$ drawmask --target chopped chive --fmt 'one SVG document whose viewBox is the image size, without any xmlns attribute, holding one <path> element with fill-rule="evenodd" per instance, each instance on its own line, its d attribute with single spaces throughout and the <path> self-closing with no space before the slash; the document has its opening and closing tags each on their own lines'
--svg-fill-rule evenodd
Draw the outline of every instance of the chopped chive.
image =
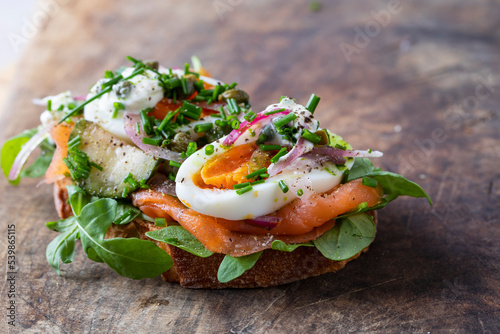
<svg viewBox="0 0 500 334">
<path fill-rule="evenodd" d="M 184 94 L 188 94 L 189 91 L 188 90 L 187 82 L 186 78 L 182 77 L 184 78 L 181 78 L 181 83 L 182 89 Z"/>
<path fill-rule="evenodd" d="M 238 85 L 236 84 L 238 83 L 234 82 L 232 84 L 228 86 L 228 89 L 232 89 L 236 87 Z"/>
<path fill-rule="evenodd" d="M 261 179 L 266 178 L 270 177 L 269 176 L 269 174 L 267 173 L 262 173 L 264 174 L 260 174 L 259 176 Z"/>
<path fill-rule="evenodd" d="M 275 124 L 276 128 L 280 128 L 284 126 L 290 122 L 294 120 L 298 117 L 297 115 L 293 113 L 289 113 L 289 114 L 281 118 L 274 122 L 274 126 Z"/>
<path fill-rule="evenodd" d="M 299 197 L 303 195 L 303 190 L 302 189 L 298 189 L 297 192 L 297 196 L 299 196 Z"/>
<path fill-rule="evenodd" d="M 93 162 L 90 162 L 90 165 L 94 167 L 100 171 L 104 170 L 103 169 L 102 167 L 97 164 Z"/>
<path fill-rule="evenodd" d="M 286 109 L 284 108 L 280 108 L 282 109 L 278 109 L 270 111 L 263 113 L 266 115 L 270 115 L 286 111 Z"/>
<path fill-rule="evenodd" d="M 76 106 L 76 104 L 71 102 L 67 104 L 67 106 L 69 110 L 71 110 L 75 108 Z"/>
<path fill-rule="evenodd" d="M 176 174 L 172 173 L 168 173 L 170 174 L 168 176 L 171 181 L 175 182 L 175 180 Z"/>
<path fill-rule="evenodd" d="M 197 95 L 192 99 L 190 100 L 198 102 L 204 101 L 207 101 L 207 98 L 203 96 L 199 95 Z"/>
<path fill-rule="evenodd" d="M 317 144 L 321 141 L 321 137 L 313 133 L 306 129 L 305 129 L 302 134 L 301 136 L 305 139 L 315 144 Z"/>
<path fill-rule="evenodd" d="M 105 70 L 104 78 L 109 79 L 110 79 L 114 78 L 115 74 L 111 71 L 107 70 L 106 72 Z"/>
<path fill-rule="evenodd" d="M 113 105 L 115 110 L 124 110 L 125 108 L 125 107 L 122 103 L 118 102 L 114 102 Z"/>
<path fill-rule="evenodd" d="M 155 218 L 155 225 L 161 227 L 165 227 L 167 226 L 166 221 L 166 219 L 164 218 Z"/>
<path fill-rule="evenodd" d="M 367 177 L 363 177 L 362 180 L 362 185 L 374 188 L 376 188 L 378 184 L 377 180 L 376 180 L 372 178 Z"/>
<path fill-rule="evenodd" d="M 181 167 L 181 163 L 171 160 L 169 162 L 169 166 L 170 166 L 174 167 L 179 168 Z"/>
<path fill-rule="evenodd" d="M 80 135 L 75 136 L 73 139 L 68 142 L 67 147 L 68 145 L 68 150 L 71 150 L 76 147 L 80 145 L 81 141 L 81 139 Z"/>
<path fill-rule="evenodd" d="M 173 95 L 172 99 L 174 104 L 177 104 L 177 95 L 176 91 L 173 91 L 172 95 Z"/>
<path fill-rule="evenodd" d="M 240 112 L 240 108 L 235 99 L 233 98 L 229 98 L 231 99 L 227 99 L 228 107 L 229 110 L 231 114 L 239 114 Z"/>
<path fill-rule="evenodd" d="M 240 122 L 236 119 L 237 120 L 233 120 L 231 123 L 231 127 L 235 130 L 239 129 L 240 125 Z"/>
<path fill-rule="evenodd" d="M 134 189 L 138 187 L 139 187 L 139 183 L 135 180 L 132 174 L 133 173 L 129 173 L 127 177 L 123 180 L 123 183 L 127 183 L 131 185 L 133 188 Z"/>
<path fill-rule="evenodd" d="M 284 148 L 281 148 L 279 152 L 274 156 L 273 157 L 272 159 L 271 157 L 271 163 L 276 163 L 280 158 L 286 154 L 287 154 L 287 149 L 283 147 Z"/>
<path fill-rule="evenodd" d="M 186 155 L 189 157 L 191 155 L 196 152 L 197 148 L 197 146 L 195 142 L 190 142 L 188 145 L 188 147 L 186 151 Z"/>
<path fill-rule="evenodd" d="M 261 151 L 265 151 L 280 150 L 282 147 L 279 145 L 270 145 L 263 144 L 259 145 Z"/>
<path fill-rule="evenodd" d="M 157 129 L 160 131 L 163 131 L 164 128 L 172 118 L 174 115 L 179 109 L 174 112 L 170 111 L 169 111 L 160 124 Z"/>
<path fill-rule="evenodd" d="M 213 123 L 203 123 L 201 124 L 196 124 L 194 127 L 194 132 L 197 133 L 206 132 L 212 129 L 213 127 Z"/>
<path fill-rule="evenodd" d="M 267 172 L 267 168 L 264 167 L 245 176 L 246 179 L 249 179 L 259 176 L 259 175 Z"/>
<path fill-rule="evenodd" d="M 314 113 L 317 106 L 320 101 L 321 98 L 314 94 L 312 94 L 305 108 L 313 114 Z"/>
<path fill-rule="evenodd" d="M 146 180 L 145 179 L 141 179 L 139 182 L 140 186 L 140 188 L 144 189 L 148 189 L 150 188 L 149 185 L 146 184 Z"/>
<path fill-rule="evenodd" d="M 244 116 L 245 120 L 249 121 L 247 122 L 252 122 L 256 117 L 257 115 L 251 111 L 246 115 Z"/>
<path fill-rule="evenodd" d="M 139 122 L 136 122 L 136 133 L 139 134 L 140 134 L 140 126 Z"/>
<path fill-rule="evenodd" d="M 180 79 L 176 77 L 174 77 L 169 79 L 168 79 L 164 81 L 165 86 L 166 88 L 171 90 L 175 88 L 180 87 L 182 84 Z"/>
<path fill-rule="evenodd" d="M 205 149 L 205 154 L 208 155 L 212 155 L 214 152 L 214 146 L 211 144 L 210 144 L 206 146 Z"/>
<path fill-rule="evenodd" d="M 286 96 L 281 96 L 280 98 L 280 102 L 284 99 L 288 97 Z"/>
<path fill-rule="evenodd" d="M 116 118 L 118 114 L 118 111 L 126 109 L 125 108 L 125 107 L 122 103 L 118 102 L 114 102 L 113 104 L 114 108 L 113 115 L 112 113 L 112 118 Z"/>
<path fill-rule="evenodd" d="M 265 180 L 261 179 L 256 181 L 251 182 L 252 187 L 253 186 L 259 184 L 261 184 L 265 182 Z"/>
<path fill-rule="evenodd" d="M 245 187 L 237 190 L 236 193 L 239 195 L 241 195 L 252 190 L 252 185 L 249 185 Z"/>
<path fill-rule="evenodd" d="M 140 117 L 142 125 L 144 132 L 148 135 L 152 134 L 153 130 L 152 127 L 151 120 L 147 114 L 150 110 L 151 109 L 144 109 L 140 111 Z"/>
<path fill-rule="evenodd" d="M 283 193 L 287 193 L 289 190 L 288 186 L 287 185 L 284 180 L 280 180 L 279 183 L 279 185 Z"/>
<path fill-rule="evenodd" d="M 48 111 L 52 111 L 52 100 L 48 100 L 47 103 L 47 109 Z"/>
<path fill-rule="evenodd" d="M 240 189 L 246 187 L 250 185 L 250 182 L 246 182 L 242 183 L 233 185 L 233 189 Z"/>
<path fill-rule="evenodd" d="M 58 123 L 59 124 L 60 124 L 68 119 L 78 112 L 79 110 L 83 109 L 86 105 L 99 98 L 103 95 L 111 91 L 113 87 L 107 87 L 107 88 L 102 90 L 102 91 L 91 98 L 87 100 L 74 109 L 72 110 L 61 119 Z"/>
<path fill-rule="evenodd" d="M 122 192 L 122 196 L 123 198 L 128 197 L 129 194 L 131 190 L 128 186 L 125 186 Z"/>
<path fill-rule="evenodd" d="M 101 85 L 101 88 L 110 87 L 117 83 L 124 78 L 123 77 L 121 74 L 106 82 Z"/>
<path fill-rule="evenodd" d="M 222 118 L 222 119 L 226 119 L 226 115 L 224 111 L 224 109 L 222 106 L 218 108 L 219 111 Z"/>
<path fill-rule="evenodd" d="M 143 137 L 142 139 L 142 143 L 145 144 L 156 146 L 159 146 L 160 144 L 163 140 L 162 138 L 154 137 L 151 138 L 147 137 Z"/>
<path fill-rule="evenodd" d="M 220 85 L 216 85 L 214 88 L 212 96 L 212 100 L 216 101 L 220 93 L 222 86 Z"/>
<path fill-rule="evenodd" d="M 190 73 L 189 70 L 189 63 L 185 63 L 184 70 L 185 73 L 184 74 L 186 75 Z"/>
<path fill-rule="evenodd" d="M 184 101 L 182 106 L 181 109 L 181 114 L 187 117 L 192 119 L 197 120 L 201 117 L 202 108 L 196 105 L 190 103 L 186 101 Z"/>
</svg>

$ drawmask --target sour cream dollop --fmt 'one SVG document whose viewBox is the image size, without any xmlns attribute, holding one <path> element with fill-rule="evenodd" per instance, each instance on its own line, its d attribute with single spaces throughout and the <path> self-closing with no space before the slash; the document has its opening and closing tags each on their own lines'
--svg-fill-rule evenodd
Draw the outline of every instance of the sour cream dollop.
<svg viewBox="0 0 500 334">
<path fill-rule="evenodd" d="M 84 113 L 84 119 L 97 123 L 106 130 L 113 134 L 120 139 L 132 144 L 131 141 L 124 131 L 124 113 L 139 113 L 142 109 L 152 108 L 164 97 L 164 90 L 161 86 L 156 74 L 150 70 L 146 70 L 143 74 L 137 75 L 128 80 L 131 86 L 123 86 L 123 81 L 113 85 L 113 89 L 109 92 L 85 106 Z M 110 79 L 101 79 L 92 87 L 86 99 L 90 99 L 101 91 L 101 85 Z M 125 78 L 134 72 L 134 68 L 130 67 L 122 71 L 122 76 Z M 115 103 L 122 103 L 124 110 L 118 110 L 115 116 Z"/>
</svg>

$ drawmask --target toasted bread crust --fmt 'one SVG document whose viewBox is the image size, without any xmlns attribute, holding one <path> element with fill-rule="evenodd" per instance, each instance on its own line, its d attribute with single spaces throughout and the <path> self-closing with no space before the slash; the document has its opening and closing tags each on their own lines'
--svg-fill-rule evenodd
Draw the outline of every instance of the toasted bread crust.
<svg viewBox="0 0 500 334">
<path fill-rule="evenodd" d="M 368 250 L 368 247 L 349 259 L 341 261 L 333 261 L 326 258 L 314 247 L 300 247 L 292 252 L 284 252 L 269 249 L 265 250 L 253 268 L 247 271 L 239 277 L 227 283 L 220 283 L 217 278 L 217 272 L 220 264 L 224 258 L 224 254 L 215 254 L 207 258 L 202 258 L 165 243 L 152 240 L 146 236 L 146 232 L 160 229 L 155 224 L 144 220 L 135 220 L 132 224 L 136 226 L 110 228 L 106 234 L 106 238 L 118 236 L 123 237 L 139 235 L 142 239 L 151 240 L 159 247 L 164 250 L 172 257 L 173 265 L 171 269 L 161 275 L 164 280 L 170 282 L 179 282 L 183 287 L 194 288 L 250 288 L 276 286 L 342 269 L 350 261 L 355 259 Z M 66 203 L 68 196 L 66 186 L 72 182 L 64 181 L 59 181 L 54 184 L 54 193 L 56 209 L 62 219 L 72 215 L 71 207 Z M 371 212 L 372 217 L 377 220 L 376 212 Z M 135 235 L 127 235 L 131 232 Z"/>
</svg>

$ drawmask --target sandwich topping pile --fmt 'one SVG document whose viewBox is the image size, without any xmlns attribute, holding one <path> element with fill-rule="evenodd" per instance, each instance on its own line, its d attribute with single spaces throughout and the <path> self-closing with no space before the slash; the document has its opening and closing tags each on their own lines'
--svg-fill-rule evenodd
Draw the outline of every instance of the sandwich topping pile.
<svg viewBox="0 0 500 334">
<path fill-rule="evenodd" d="M 76 241 L 80 239 L 85 254 L 92 260 L 105 263 L 120 275 L 135 279 L 155 277 L 169 270 L 176 262 L 160 244 L 164 243 L 202 258 L 224 254 L 217 270 L 217 280 L 222 283 L 230 282 L 255 266 L 264 251 L 271 249 L 277 254 L 294 251 L 299 247 L 315 247 L 328 260 L 339 261 L 353 258 L 374 240 L 376 227 L 374 211 L 403 195 L 430 199 L 421 187 L 399 175 L 374 168 L 369 158 L 382 157 L 381 151 L 355 150 L 339 136 L 321 127 L 314 115 L 320 98 L 313 94 L 305 106 L 288 97 L 282 97 L 261 112 L 252 111 L 249 96 L 234 83 L 227 84 L 210 77 L 197 58 L 193 56 L 193 65 L 181 68 L 165 68 L 152 61 L 143 61 L 127 57 L 133 65 L 105 73 L 85 97 L 73 96 L 70 91 L 34 101 L 44 107 L 40 126 L 8 140 L 1 149 L 1 168 L 11 184 L 18 184 L 22 177 L 45 177 L 45 181 L 64 189 L 67 211 L 59 210 L 62 220 L 47 223 L 47 227 L 59 233 L 47 247 L 46 256 L 50 265 L 60 274 L 60 263 L 71 263 L 74 257 Z M 144 222 L 153 227 L 140 238 L 110 232 L 124 230 L 138 222 Z M 38 147 L 41 153 L 31 165 L 25 166 L 28 158 Z"/>
</svg>

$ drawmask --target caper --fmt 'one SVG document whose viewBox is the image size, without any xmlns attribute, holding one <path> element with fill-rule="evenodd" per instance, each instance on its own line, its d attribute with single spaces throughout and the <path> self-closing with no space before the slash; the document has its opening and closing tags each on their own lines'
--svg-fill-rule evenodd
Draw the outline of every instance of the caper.
<svg viewBox="0 0 500 334">
<path fill-rule="evenodd" d="M 219 101 L 226 101 L 229 99 L 235 99 L 236 103 L 240 104 L 241 103 L 248 103 L 249 99 L 249 95 L 244 91 L 239 89 L 231 89 L 226 91 L 219 95 Z"/>
<path fill-rule="evenodd" d="M 151 60 L 147 60 L 149 61 L 145 61 L 144 64 L 148 67 L 152 69 L 157 71 L 159 67 L 159 62 L 157 61 Z"/>
<path fill-rule="evenodd" d="M 275 136 L 275 132 L 273 126 L 270 124 L 268 124 L 262 129 L 257 141 L 257 144 L 260 144 L 271 141 L 274 137 Z"/>
<path fill-rule="evenodd" d="M 174 137 L 171 142 L 168 146 L 172 151 L 178 152 L 182 152 L 186 151 L 190 142 L 192 141 L 190 136 L 187 134 L 182 132 L 178 132 Z"/>
<path fill-rule="evenodd" d="M 125 98 L 130 92 L 133 87 L 132 83 L 129 81 L 121 81 L 113 86 L 113 90 L 119 99 L 120 98 Z"/>
<path fill-rule="evenodd" d="M 322 138 L 321 139 L 319 143 L 316 144 L 318 145 L 328 145 L 329 143 L 329 139 L 328 135 L 325 130 L 319 130 L 314 133 Z"/>
</svg>

